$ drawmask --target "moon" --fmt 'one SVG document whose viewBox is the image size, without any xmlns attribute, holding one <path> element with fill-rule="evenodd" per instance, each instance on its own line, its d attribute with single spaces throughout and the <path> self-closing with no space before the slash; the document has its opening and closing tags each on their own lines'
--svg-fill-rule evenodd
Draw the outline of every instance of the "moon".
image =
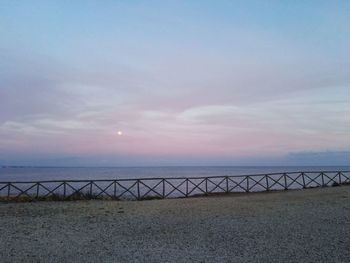
<svg viewBox="0 0 350 263">
<path fill-rule="evenodd" d="M 123 132 L 122 131 L 118 131 L 117 134 L 118 136 L 122 136 L 123 134 Z"/>
</svg>

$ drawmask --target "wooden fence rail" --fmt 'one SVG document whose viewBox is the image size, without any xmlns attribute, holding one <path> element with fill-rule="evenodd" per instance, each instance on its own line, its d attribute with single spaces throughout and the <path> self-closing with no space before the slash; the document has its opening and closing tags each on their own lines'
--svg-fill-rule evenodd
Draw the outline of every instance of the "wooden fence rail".
<svg viewBox="0 0 350 263">
<path fill-rule="evenodd" d="M 129 200 L 160 199 L 165 198 L 186 197 L 200 195 L 208 195 L 216 193 L 253 192 L 307 188 L 333 186 L 345 184 L 350 184 L 350 171 L 329 171 L 317 172 L 313 171 L 311 172 L 297 172 L 275 173 L 247 175 L 200 177 L 154 178 L 99 180 L 63 180 L 41 181 L 32 181 L 0 182 L 0 202 L 13 201 L 56 200 L 91 199 L 102 199 Z"/>
</svg>

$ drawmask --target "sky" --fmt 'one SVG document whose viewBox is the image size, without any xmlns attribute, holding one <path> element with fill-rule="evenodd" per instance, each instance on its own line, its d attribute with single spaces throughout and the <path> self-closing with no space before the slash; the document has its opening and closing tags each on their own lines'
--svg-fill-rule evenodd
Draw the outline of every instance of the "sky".
<svg viewBox="0 0 350 263">
<path fill-rule="evenodd" d="M 287 1 L 193 1 L 78 1 L 33 1 L 1 0 L 0 5 L 0 165 L 134 166 L 146 165 L 350 165 L 350 1 Z"/>
</svg>

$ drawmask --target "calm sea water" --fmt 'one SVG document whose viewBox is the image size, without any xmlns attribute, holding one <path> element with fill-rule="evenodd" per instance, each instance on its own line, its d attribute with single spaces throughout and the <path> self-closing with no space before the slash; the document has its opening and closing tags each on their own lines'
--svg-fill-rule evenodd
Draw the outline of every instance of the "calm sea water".
<svg viewBox="0 0 350 263">
<path fill-rule="evenodd" d="M 295 166 L 264 167 L 232 166 L 212 166 L 182 167 L 178 166 L 176 167 L 129 167 L 107 168 L 96 167 L 92 168 L 39 168 L 35 167 L 13 168 L 0 168 L 0 181 L 28 181 L 51 180 L 69 180 L 74 179 L 78 180 L 93 179 L 113 179 L 136 178 L 141 178 L 158 177 L 162 178 L 181 177 L 223 176 L 226 175 L 238 175 L 282 172 L 305 171 L 350 171 L 350 166 L 303 166 L 299 167 Z"/>
</svg>

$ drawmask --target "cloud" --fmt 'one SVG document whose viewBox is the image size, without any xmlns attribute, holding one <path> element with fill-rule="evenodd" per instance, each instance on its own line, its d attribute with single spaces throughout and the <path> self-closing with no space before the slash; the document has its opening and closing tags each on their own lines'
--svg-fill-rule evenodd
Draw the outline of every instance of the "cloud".
<svg viewBox="0 0 350 263">
<path fill-rule="evenodd" d="M 334 150 L 340 151 L 349 149 L 349 90 L 350 82 L 348 53 L 342 57 L 318 54 L 297 43 L 291 43 L 273 34 L 244 31 L 235 36 L 229 31 L 223 31 L 221 42 L 222 49 L 212 49 L 199 41 L 180 43 L 175 52 L 168 52 L 172 45 L 158 49 L 150 47 L 147 54 L 142 48 L 125 63 L 118 61 L 121 50 L 116 49 L 104 50 L 102 54 L 108 54 L 111 58 L 96 54 L 85 57 L 67 57 L 67 62 L 39 52 L 31 54 L 0 51 L 0 150 L 4 153 L 11 151 L 34 153 L 55 153 L 60 156 L 71 155 L 83 157 L 93 153 L 115 156 L 138 156 L 139 160 L 148 156 L 175 156 L 183 160 L 182 156 L 198 156 L 202 158 L 212 155 L 213 160 L 250 157 L 256 160 L 265 156 L 282 156 L 289 152 Z M 117 139 L 114 133 L 121 129 L 126 136 Z M 229 46 L 240 37 L 236 45 Z"/>
</svg>

